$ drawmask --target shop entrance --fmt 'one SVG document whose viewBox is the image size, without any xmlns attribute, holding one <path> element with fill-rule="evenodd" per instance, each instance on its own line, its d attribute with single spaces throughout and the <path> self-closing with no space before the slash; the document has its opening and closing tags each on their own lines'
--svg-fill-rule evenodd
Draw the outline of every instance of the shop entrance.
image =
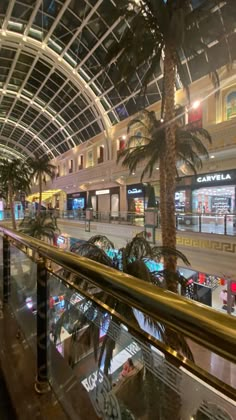
<svg viewBox="0 0 236 420">
<path fill-rule="evenodd" d="M 207 187 L 199 189 L 193 191 L 192 196 L 192 206 L 193 212 L 207 214 L 213 213 L 216 214 L 224 214 L 235 213 L 235 186 L 231 186 L 227 185 L 228 186 L 211 187 Z"/>
</svg>

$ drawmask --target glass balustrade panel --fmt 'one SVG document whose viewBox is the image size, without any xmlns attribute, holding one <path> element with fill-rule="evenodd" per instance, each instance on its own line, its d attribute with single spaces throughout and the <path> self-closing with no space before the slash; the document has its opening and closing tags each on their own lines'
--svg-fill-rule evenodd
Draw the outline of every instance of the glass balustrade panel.
<svg viewBox="0 0 236 420">
<path fill-rule="evenodd" d="M 233 402 L 227 399 L 184 369 L 173 366 L 155 346 L 150 344 L 146 335 L 132 334 L 128 322 L 160 340 L 163 335 L 163 326 L 144 317 L 142 313 L 117 301 L 113 298 L 108 298 L 103 291 L 74 276 L 67 275 L 68 279 L 79 285 L 82 291 L 67 287 L 55 276 L 50 276 L 49 285 L 50 304 L 48 326 L 50 334 L 50 371 L 52 387 L 60 399 L 66 411 L 72 419 L 82 418 L 97 419 L 162 419 L 231 420 L 235 418 L 236 408 Z M 88 299 L 89 294 L 117 310 L 122 316 L 122 322 L 112 315 L 103 307 Z M 66 278 L 66 273 L 62 273 Z M 86 292 L 87 296 L 82 295 Z"/>
</svg>

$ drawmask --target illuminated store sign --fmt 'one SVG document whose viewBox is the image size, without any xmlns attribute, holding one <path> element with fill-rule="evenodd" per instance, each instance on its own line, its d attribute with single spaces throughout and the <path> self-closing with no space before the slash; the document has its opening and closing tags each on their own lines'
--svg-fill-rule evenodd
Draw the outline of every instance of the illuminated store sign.
<svg viewBox="0 0 236 420">
<path fill-rule="evenodd" d="M 128 194 L 138 194 L 142 193 L 142 189 L 133 188 L 128 190 Z"/>
<path fill-rule="evenodd" d="M 232 178 L 230 174 L 228 173 L 224 174 L 220 173 L 218 173 L 211 175 L 207 175 L 201 176 L 197 178 L 197 183 L 207 183 L 211 182 L 222 181 L 231 180 Z"/>
<path fill-rule="evenodd" d="M 110 190 L 108 189 L 104 190 L 100 190 L 96 191 L 96 193 L 94 194 L 99 195 L 103 195 L 111 193 L 110 192 Z"/>
</svg>

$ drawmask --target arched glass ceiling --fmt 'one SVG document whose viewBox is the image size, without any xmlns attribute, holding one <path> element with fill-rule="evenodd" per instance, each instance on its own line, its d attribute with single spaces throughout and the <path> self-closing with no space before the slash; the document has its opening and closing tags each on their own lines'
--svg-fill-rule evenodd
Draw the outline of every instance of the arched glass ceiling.
<svg viewBox="0 0 236 420">
<path fill-rule="evenodd" d="M 127 23 L 116 18 L 116 7 L 120 0 L 0 0 L 0 7 L 0 143 L 19 152 L 30 155 L 35 152 L 53 158 L 100 133 L 110 126 L 132 114 L 142 107 L 149 105 L 161 99 L 162 83 L 161 68 L 158 69 L 144 96 L 139 95 L 142 80 L 147 68 L 140 68 L 129 83 L 122 82 L 117 90 L 114 86 L 114 81 L 117 77 L 117 70 L 114 64 L 105 72 L 103 68 L 103 61 L 110 46 L 119 40 Z M 225 32 L 226 26 L 231 35 L 228 41 L 232 46 L 232 58 L 235 58 L 235 16 L 229 17 L 226 11 L 225 1 L 221 1 L 220 7 L 215 7 L 201 27 L 204 41 L 209 45 L 209 53 L 218 62 L 220 67 L 227 62 L 225 40 L 216 40 L 214 29 L 220 25 Z M 203 53 L 193 59 L 184 61 L 184 67 L 190 83 L 206 74 L 208 70 L 207 55 Z M 192 0 L 193 6 L 198 6 L 202 0 Z M 214 2 L 209 0 L 209 6 Z"/>
</svg>

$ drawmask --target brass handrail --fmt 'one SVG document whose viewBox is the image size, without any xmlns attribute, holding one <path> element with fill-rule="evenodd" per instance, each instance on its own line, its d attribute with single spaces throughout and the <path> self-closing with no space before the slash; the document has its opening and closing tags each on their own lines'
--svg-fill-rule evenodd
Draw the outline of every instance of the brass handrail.
<svg viewBox="0 0 236 420">
<path fill-rule="evenodd" d="M 23 245 L 37 252 L 42 256 L 48 258 L 62 267 L 76 274 L 85 275 L 95 285 L 114 297 L 152 317 L 156 321 L 161 322 L 187 337 L 234 363 L 236 362 L 236 322 L 234 318 L 228 315 L 222 314 L 213 309 L 194 301 L 179 296 L 169 291 L 160 289 L 143 281 L 119 271 L 83 257 L 56 248 L 19 232 L 14 231 L 1 225 L 0 230 L 6 235 Z"/>
</svg>

